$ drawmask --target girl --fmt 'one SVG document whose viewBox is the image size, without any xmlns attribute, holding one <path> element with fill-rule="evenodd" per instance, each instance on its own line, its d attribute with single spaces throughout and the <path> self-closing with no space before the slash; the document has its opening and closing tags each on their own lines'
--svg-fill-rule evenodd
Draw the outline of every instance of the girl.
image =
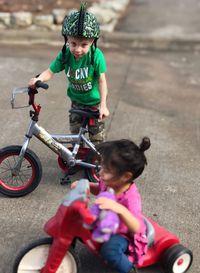
<svg viewBox="0 0 200 273">
<path fill-rule="evenodd" d="M 108 209 L 113 211 L 119 215 L 120 219 L 120 225 L 117 234 L 113 235 L 108 242 L 103 243 L 101 250 L 101 254 L 105 261 L 111 265 L 120 273 L 134 272 L 134 265 L 142 263 L 143 256 L 147 250 L 147 239 L 145 233 L 146 230 L 141 209 L 141 200 L 140 195 L 134 182 L 134 180 L 141 175 L 147 162 L 144 152 L 146 150 L 150 147 L 150 140 L 148 137 L 144 137 L 139 147 L 134 142 L 125 139 L 105 142 L 99 145 L 98 149 L 101 155 L 100 184 L 90 183 L 90 192 L 96 195 L 100 192 L 105 191 L 110 187 L 114 190 L 117 202 L 102 196 L 94 202 L 99 205 L 101 209 Z"/>
</svg>

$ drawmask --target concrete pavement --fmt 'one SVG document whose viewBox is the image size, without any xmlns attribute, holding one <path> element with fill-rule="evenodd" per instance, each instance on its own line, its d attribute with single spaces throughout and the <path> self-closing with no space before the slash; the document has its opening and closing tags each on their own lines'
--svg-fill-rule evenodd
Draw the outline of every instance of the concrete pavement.
<svg viewBox="0 0 200 273">
<path fill-rule="evenodd" d="M 151 149 L 147 153 L 148 165 L 142 177 L 136 181 L 142 196 L 144 213 L 176 234 L 180 237 L 182 244 L 193 250 L 195 260 L 189 273 L 197 273 L 200 269 L 198 260 L 199 244 L 199 192 L 200 130 L 199 120 L 200 112 L 200 83 L 199 78 L 200 62 L 197 53 L 184 52 L 174 53 L 138 52 L 119 52 L 109 48 L 105 53 L 108 66 L 108 75 L 109 95 L 108 104 L 111 114 L 107 122 L 107 139 L 131 138 L 138 143 L 144 135 L 148 135 L 152 143 Z M 53 215 L 67 188 L 59 184 L 60 171 L 57 165 L 56 156 L 37 140 L 33 138 L 30 147 L 40 158 L 43 168 L 42 180 L 38 188 L 31 194 L 25 197 L 17 199 L 11 199 L 0 195 L 1 209 L 0 241 L 1 273 L 11 273 L 12 264 L 17 252 L 30 241 L 44 235 L 42 227 L 47 219 Z M 2 130 L 0 136 L 0 147 L 13 144 L 21 144 L 28 125 L 28 109 L 11 110 L 9 103 L 12 88 L 18 86 L 25 86 L 31 77 L 47 67 L 52 56 L 56 54 L 59 48 L 37 46 L 5 47 L 1 46 L 0 59 L 1 90 L 0 95 L 0 126 Z M 50 83 L 50 87 L 48 91 L 38 93 L 37 101 L 43 105 L 39 124 L 52 133 L 60 133 L 67 132 L 68 122 L 66 116 L 70 101 L 65 99 L 65 90 L 66 80 L 64 75 L 57 75 Z M 80 246 L 79 250 L 82 261 L 82 273 L 114 273 L 112 269 L 105 267 Z M 143 273 L 164 273 L 160 267 L 140 270 Z M 27 99 L 22 96 L 17 99 L 19 103 Z M 83 175 L 79 173 L 74 180 Z"/>
<path fill-rule="evenodd" d="M 150 34 L 150 33 L 164 36 L 170 35 L 170 34 L 174 36 L 179 35 L 192 35 L 199 34 L 199 28 L 200 20 L 199 16 L 200 8 L 200 2 L 197 0 L 156 0 L 130 0 L 129 9 L 128 7 L 127 13 L 121 20 L 116 29 L 116 30 L 131 33 L 146 34 Z"/>
</svg>

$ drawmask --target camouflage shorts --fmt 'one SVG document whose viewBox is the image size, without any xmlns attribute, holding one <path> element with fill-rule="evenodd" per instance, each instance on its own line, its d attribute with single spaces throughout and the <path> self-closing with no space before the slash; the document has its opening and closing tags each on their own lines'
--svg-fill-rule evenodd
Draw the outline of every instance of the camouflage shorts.
<svg viewBox="0 0 200 273">
<path fill-rule="evenodd" d="M 104 141 L 105 141 L 105 125 L 104 121 L 100 121 L 97 119 L 95 119 L 93 125 L 88 125 L 89 135 L 90 140 L 95 144 L 98 144 Z M 70 113 L 69 117 L 70 129 L 70 130 L 72 134 L 76 134 L 78 133 L 81 126 L 83 120 L 81 116 L 74 113 Z M 98 109 L 98 105 L 93 106 L 85 105 L 73 102 L 71 106 L 72 108 L 79 109 L 88 109 L 93 110 Z"/>
</svg>

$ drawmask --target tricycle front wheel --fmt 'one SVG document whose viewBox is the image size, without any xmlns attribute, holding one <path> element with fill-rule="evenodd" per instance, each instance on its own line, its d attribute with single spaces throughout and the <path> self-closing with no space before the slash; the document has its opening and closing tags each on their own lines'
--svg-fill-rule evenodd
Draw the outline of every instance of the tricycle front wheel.
<svg viewBox="0 0 200 273">
<path fill-rule="evenodd" d="M 18 255 L 15 260 L 13 269 L 13 273 L 30 273 L 34 272 L 35 273 L 39 273 L 44 266 L 46 262 L 48 255 L 49 250 L 52 243 L 52 238 L 48 237 L 49 238 L 44 238 L 37 240 L 33 242 L 23 249 L 22 249 Z M 62 262 L 56 272 L 57 273 L 65 272 L 66 273 L 78 273 L 79 271 L 79 260 L 77 256 L 72 248 L 70 248 L 67 252 Z"/>
<path fill-rule="evenodd" d="M 193 257 L 192 252 L 188 249 L 180 244 L 179 244 L 171 246 L 169 249 L 167 249 L 163 256 L 163 266 L 166 273 L 183 273 L 187 271 L 190 267 L 192 263 Z"/>
<path fill-rule="evenodd" d="M 20 153 L 22 146 L 8 146 L 0 150 L 0 191 L 1 193 L 10 197 L 20 197 L 25 195 L 33 191 L 39 184 L 41 179 L 42 173 L 42 168 L 41 163 L 39 159 L 35 153 L 29 149 L 26 150 L 19 172 L 15 174 L 13 171 Z"/>
</svg>

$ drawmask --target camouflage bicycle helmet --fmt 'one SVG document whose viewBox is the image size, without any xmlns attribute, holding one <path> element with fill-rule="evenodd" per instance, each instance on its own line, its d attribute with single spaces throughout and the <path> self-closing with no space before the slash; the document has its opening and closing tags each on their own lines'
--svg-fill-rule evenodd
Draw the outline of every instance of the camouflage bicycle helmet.
<svg viewBox="0 0 200 273">
<path fill-rule="evenodd" d="M 81 4 L 80 10 L 75 12 L 73 12 L 69 15 L 67 15 L 64 19 L 62 27 L 62 35 L 65 36 L 70 36 L 88 38 L 96 38 L 98 39 L 100 34 L 100 30 L 99 25 L 95 16 L 91 13 L 87 11 L 86 10 L 86 4 Z"/>
<path fill-rule="evenodd" d="M 97 45 L 97 41 L 100 35 L 100 28 L 96 18 L 93 14 L 87 11 L 86 10 L 86 3 L 82 3 L 79 11 L 73 12 L 69 15 L 65 16 L 62 27 L 62 34 L 64 37 L 65 43 L 62 49 L 63 60 L 62 61 L 64 65 L 67 62 L 66 57 L 66 50 L 67 36 L 71 36 L 81 38 L 94 38 L 93 44 L 92 47 L 92 51 L 91 64 L 93 64 L 94 60 L 94 53 L 96 49 Z"/>
</svg>

